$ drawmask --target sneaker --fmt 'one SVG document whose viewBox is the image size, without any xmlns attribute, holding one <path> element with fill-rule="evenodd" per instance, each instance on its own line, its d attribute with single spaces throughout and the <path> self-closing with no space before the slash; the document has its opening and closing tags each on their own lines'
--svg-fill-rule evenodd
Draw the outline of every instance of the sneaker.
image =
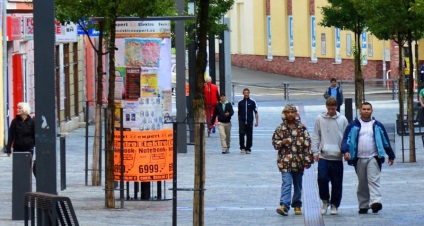
<svg viewBox="0 0 424 226">
<path fill-rule="evenodd" d="M 375 203 L 371 204 L 372 213 L 378 213 L 378 211 L 382 209 L 382 204 L 380 203 Z"/>
<path fill-rule="evenodd" d="M 302 212 L 301 207 L 294 207 L 295 216 L 296 215 L 302 215 Z"/>
<path fill-rule="evenodd" d="M 336 206 L 333 204 L 332 203 L 331 208 L 330 215 L 338 215 L 338 211 Z"/>
<path fill-rule="evenodd" d="M 326 215 L 328 207 L 329 206 L 328 201 L 324 201 L 323 199 L 321 209 L 321 213 L 322 215 Z"/>
<path fill-rule="evenodd" d="M 213 126 L 212 133 L 215 133 L 216 131 L 215 126 Z"/>
<path fill-rule="evenodd" d="M 368 212 L 368 208 L 360 208 L 358 212 L 360 214 L 367 214 Z"/>
<path fill-rule="evenodd" d="M 245 154 L 245 149 L 241 149 L 240 154 Z"/>
<path fill-rule="evenodd" d="M 288 211 L 287 206 L 286 208 L 283 204 L 281 207 L 276 209 L 276 212 L 281 215 L 286 216 L 288 216 Z"/>
<path fill-rule="evenodd" d="M 246 150 L 245 152 L 246 154 L 250 154 L 251 152 L 251 150 Z"/>
<path fill-rule="evenodd" d="M 228 154 L 230 153 L 229 148 L 228 147 L 225 151 L 227 155 Z"/>
</svg>

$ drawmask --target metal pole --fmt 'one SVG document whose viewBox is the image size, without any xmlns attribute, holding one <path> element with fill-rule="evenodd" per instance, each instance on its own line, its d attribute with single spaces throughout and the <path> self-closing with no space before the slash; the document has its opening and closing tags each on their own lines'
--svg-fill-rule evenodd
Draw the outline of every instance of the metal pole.
<svg viewBox="0 0 424 226">
<path fill-rule="evenodd" d="M 123 108 L 120 108 L 120 142 L 121 140 L 120 147 L 120 202 L 121 208 L 124 208 L 124 169 L 125 171 L 124 164 L 124 157 L 123 159 L 124 152 L 123 147 L 124 149 L 123 142 L 124 142 L 123 137 Z"/>
<path fill-rule="evenodd" d="M 108 125 L 107 121 L 108 117 L 107 108 L 105 108 L 104 116 L 105 114 L 104 121 L 104 125 L 105 131 L 107 131 Z M 108 166 L 107 163 L 107 155 L 108 151 L 106 149 L 105 151 L 105 168 L 106 170 Z M 104 139 L 105 145 L 103 146 L 107 147 L 107 132 L 105 132 L 105 137 Z M 107 197 L 107 186 L 105 182 L 105 197 Z M 105 172 L 105 179 L 107 176 L 107 172 L 105 169 L 104 174 Z M 107 205 L 107 199 L 105 199 L 105 208 Z"/>
<path fill-rule="evenodd" d="M 203 203 L 204 197 L 204 185 L 203 181 L 204 167 L 204 149 L 203 140 L 204 136 L 200 136 L 200 156 L 199 179 L 200 182 L 199 191 L 196 192 L 199 192 L 199 222 L 202 222 L 202 226 L 204 221 L 203 219 L 204 209 Z M 201 131 L 205 131 L 204 130 L 205 125 L 202 123 L 200 129 L 201 127 Z"/>
<path fill-rule="evenodd" d="M 102 169 L 102 137 L 103 133 L 100 125 L 99 138 L 98 136 L 99 150 L 99 159 L 98 157 L 99 165 L 98 171 L 99 177 L 99 184 L 103 183 L 102 182 L 102 173 L 101 175 Z M 102 123 L 101 117 L 100 118 L 100 123 Z M 102 113 L 100 109 L 100 116 L 101 116 L 101 112 Z M 108 130 L 105 130 L 105 134 L 106 132 Z"/>
<path fill-rule="evenodd" d="M 184 21 L 177 21 L 175 27 L 175 32 L 176 40 L 175 38 L 176 56 L 176 68 L 177 72 L 176 77 L 177 82 L 176 85 L 176 106 L 177 112 L 176 114 L 178 122 L 183 122 L 186 117 L 186 109 L 185 86 L 185 30 Z M 187 153 L 187 131 L 186 124 L 180 123 L 182 124 L 178 124 L 178 138 L 180 142 L 178 142 L 178 152 Z M 176 7 L 179 15 L 181 16 L 184 12 L 185 0 L 176 0 Z"/>
<path fill-rule="evenodd" d="M 36 188 L 37 192 L 43 192 L 53 194 L 57 194 L 57 179 L 56 136 L 56 99 L 57 93 L 55 93 L 56 86 L 55 65 L 55 27 L 54 4 L 54 0 L 46 0 L 42 1 L 33 1 L 34 28 L 34 73 L 37 77 L 34 81 L 35 93 L 35 120 L 36 124 L 35 129 L 35 138 L 37 146 L 36 150 L 37 160 L 36 169 L 37 173 Z"/>
<path fill-rule="evenodd" d="M 86 101 L 85 124 L 85 186 L 88 186 L 88 133 L 89 129 L 88 124 L 89 104 L 89 101 Z"/>
<path fill-rule="evenodd" d="M 178 127 L 177 126 L 177 122 L 174 122 L 173 125 L 173 200 L 172 219 L 172 224 L 173 226 L 177 226 L 177 145 L 178 141 L 177 136 Z"/>
<path fill-rule="evenodd" d="M 220 86 L 219 84 L 220 92 L 225 92 L 225 81 L 226 83 L 225 76 L 225 57 L 224 38 L 224 32 L 222 32 L 219 41 L 219 76 Z"/>
</svg>

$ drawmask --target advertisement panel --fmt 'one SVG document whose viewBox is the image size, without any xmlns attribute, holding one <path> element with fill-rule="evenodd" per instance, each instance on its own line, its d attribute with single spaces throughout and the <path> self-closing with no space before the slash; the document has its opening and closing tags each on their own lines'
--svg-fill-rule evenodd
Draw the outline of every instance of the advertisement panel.
<svg viewBox="0 0 424 226">
<path fill-rule="evenodd" d="M 173 142 L 172 125 L 166 123 L 170 118 L 172 107 L 171 74 L 171 54 L 170 21 L 164 21 L 118 21 L 116 28 L 116 65 L 117 75 L 115 81 L 117 89 L 115 93 L 116 101 L 115 124 L 116 130 L 114 139 L 115 145 L 115 179 L 120 180 L 121 156 L 120 152 L 121 142 L 124 146 L 123 157 L 125 171 L 123 176 L 125 181 L 145 182 L 167 180 L 172 179 L 173 170 L 172 166 Z M 120 136 L 121 123 L 119 121 L 121 108 L 123 116 L 122 128 L 125 136 Z"/>
</svg>

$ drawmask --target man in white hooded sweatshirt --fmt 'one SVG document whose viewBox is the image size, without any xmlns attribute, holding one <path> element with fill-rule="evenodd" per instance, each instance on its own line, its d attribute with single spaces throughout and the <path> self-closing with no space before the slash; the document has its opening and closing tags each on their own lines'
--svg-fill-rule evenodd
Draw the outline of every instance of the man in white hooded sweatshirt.
<svg viewBox="0 0 424 226">
<path fill-rule="evenodd" d="M 346 117 L 337 112 L 338 102 L 334 97 L 329 97 L 326 101 L 327 112 L 324 112 L 318 116 L 315 123 L 313 135 L 311 141 L 311 148 L 313 152 L 315 161 L 318 162 L 318 183 L 320 199 L 322 200 L 321 214 L 325 215 L 329 206 L 331 205 L 330 215 L 335 215 L 339 214 L 337 210 L 340 204 L 342 196 L 343 168 L 343 156 L 340 150 L 344 131 L 348 125 Z M 331 197 L 330 195 L 329 182 L 331 182 Z"/>
</svg>

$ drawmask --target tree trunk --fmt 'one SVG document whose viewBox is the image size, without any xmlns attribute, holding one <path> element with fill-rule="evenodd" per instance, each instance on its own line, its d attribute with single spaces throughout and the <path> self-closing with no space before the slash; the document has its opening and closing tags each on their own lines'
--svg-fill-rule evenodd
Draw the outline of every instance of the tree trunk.
<svg viewBox="0 0 424 226">
<path fill-rule="evenodd" d="M 361 34 L 360 32 L 355 34 L 355 43 L 356 41 L 355 47 L 356 47 L 354 56 L 355 78 L 355 94 L 356 94 L 355 98 L 356 104 L 356 108 L 357 110 L 361 108 L 363 100 L 363 80 L 361 64 L 361 41 L 360 43 Z"/>
<path fill-rule="evenodd" d="M 410 58 L 409 63 L 410 73 L 408 83 L 408 97 L 407 101 L 408 109 L 407 115 L 408 113 L 409 138 L 410 156 L 410 162 L 416 162 L 415 149 L 415 141 L 414 120 L 414 105 L 413 103 L 414 85 L 413 71 L 414 67 L 412 49 L 412 33 L 410 30 L 408 33 L 408 38 L 409 60 Z"/>
<path fill-rule="evenodd" d="M 195 123 L 194 134 L 199 134 L 195 138 L 195 173 L 193 205 L 193 225 L 198 226 L 204 225 L 204 195 L 205 173 L 205 112 L 204 93 L 203 89 L 204 85 L 204 74 L 206 69 L 207 57 L 206 50 L 207 30 L 209 7 L 209 0 L 201 0 L 199 6 L 198 21 L 199 25 L 198 30 L 198 44 L 199 48 L 196 60 L 196 77 L 197 75 L 196 91 L 193 103 L 193 108 Z"/>
<path fill-rule="evenodd" d="M 108 110 L 107 108 L 108 115 L 107 121 L 108 125 L 107 132 L 107 146 L 106 151 L 108 152 L 106 162 L 107 162 L 106 175 L 106 190 L 107 208 L 115 208 L 114 185 L 114 135 L 115 103 L 114 99 L 115 85 L 115 47 L 116 21 L 116 17 L 112 18 L 109 18 L 110 22 L 109 26 L 110 33 L 108 49 L 109 51 L 109 79 L 108 102 Z M 112 12 L 111 16 L 112 15 L 116 15 L 116 12 Z M 116 10 L 117 7 L 111 7 Z"/>
<path fill-rule="evenodd" d="M 99 170 L 100 166 L 99 162 L 100 146 L 101 139 L 100 141 L 99 137 L 101 133 L 101 108 L 102 104 L 103 82 L 103 31 L 104 23 L 100 21 L 99 26 L 99 34 L 98 47 L 96 52 L 97 54 L 97 86 L 95 114 L 95 130 L 93 146 L 92 167 L 92 186 L 100 186 L 100 172 Z"/>
</svg>

